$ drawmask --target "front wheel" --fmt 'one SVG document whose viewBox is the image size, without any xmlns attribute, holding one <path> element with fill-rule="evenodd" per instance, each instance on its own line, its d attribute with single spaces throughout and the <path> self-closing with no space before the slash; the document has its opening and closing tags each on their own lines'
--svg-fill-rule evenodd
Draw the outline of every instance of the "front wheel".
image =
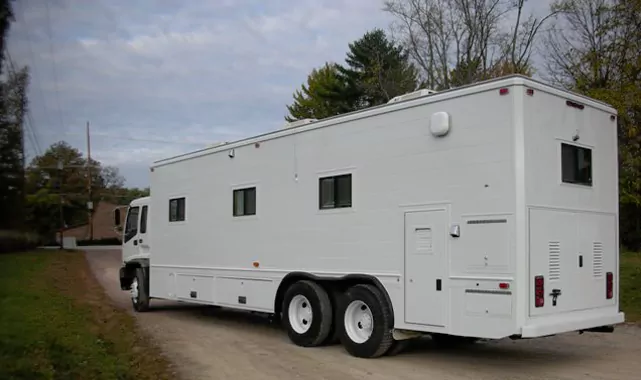
<svg viewBox="0 0 641 380">
<path fill-rule="evenodd" d="M 130 292 L 133 308 L 138 312 L 143 312 L 149 310 L 149 304 L 150 302 L 147 283 L 148 284 L 143 268 L 135 268 L 135 274 L 131 284 Z"/>
<path fill-rule="evenodd" d="M 365 358 L 374 358 L 384 355 L 389 349 L 393 342 L 392 310 L 379 289 L 371 285 L 360 284 L 352 287 L 347 290 L 341 311 L 342 319 L 340 339 L 346 350 L 353 356 Z"/>
</svg>

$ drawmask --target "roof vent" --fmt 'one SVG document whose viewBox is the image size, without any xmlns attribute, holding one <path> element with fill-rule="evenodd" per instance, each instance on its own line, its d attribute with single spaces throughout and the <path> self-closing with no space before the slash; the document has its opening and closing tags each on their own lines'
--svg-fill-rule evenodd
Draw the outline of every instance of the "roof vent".
<svg viewBox="0 0 641 380">
<path fill-rule="evenodd" d="M 297 127 L 308 124 L 318 121 L 317 119 L 309 118 L 305 118 L 307 119 L 302 119 L 291 122 L 285 124 L 283 128 L 290 128 Z"/>
<path fill-rule="evenodd" d="M 388 104 L 399 102 L 407 100 L 419 98 L 425 96 L 436 93 L 438 91 L 427 89 L 420 89 L 420 90 L 397 96 L 388 101 Z"/>
</svg>

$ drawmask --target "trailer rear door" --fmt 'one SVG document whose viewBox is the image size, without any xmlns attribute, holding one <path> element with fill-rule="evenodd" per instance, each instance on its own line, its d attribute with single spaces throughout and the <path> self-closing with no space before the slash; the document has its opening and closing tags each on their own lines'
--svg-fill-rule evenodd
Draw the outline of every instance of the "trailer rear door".
<svg viewBox="0 0 641 380">
<path fill-rule="evenodd" d="M 613 280 L 617 278 L 616 267 L 616 216 L 611 214 L 536 208 L 532 208 L 529 212 L 530 241 L 529 248 L 530 274 L 530 315 L 534 316 L 590 309 L 614 305 L 617 297 L 615 293 L 617 286 Z M 609 281 L 611 290 L 607 289 Z"/>
</svg>

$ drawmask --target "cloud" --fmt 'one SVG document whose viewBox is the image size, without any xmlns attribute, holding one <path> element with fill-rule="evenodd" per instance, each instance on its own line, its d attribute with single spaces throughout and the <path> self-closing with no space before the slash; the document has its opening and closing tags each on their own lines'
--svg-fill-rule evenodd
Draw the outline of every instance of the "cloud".
<svg viewBox="0 0 641 380">
<path fill-rule="evenodd" d="M 147 166 L 154 160 L 196 149 L 218 141 L 229 141 L 279 128 L 284 121 L 286 106 L 309 72 L 327 61 L 343 62 L 349 43 L 376 27 L 387 28 L 392 18 L 382 10 L 383 0 L 193 0 L 187 1 L 157 0 L 123 1 L 52 0 L 47 8 L 42 0 L 12 2 L 17 20 L 11 27 L 8 47 L 15 64 L 30 66 L 32 77 L 29 95 L 33 125 L 41 150 L 56 141 L 63 139 L 84 151 L 85 122 L 90 121 L 92 130 L 92 156 L 107 165 L 117 165 L 126 176 L 129 186 L 146 186 Z M 36 153 L 30 142 L 30 154 Z"/>
<path fill-rule="evenodd" d="M 136 2 L 108 1 L 55 0 L 47 8 L 43 2 L 14 2 L 16 21 L 11 27 L 8 45 L 15 64 L 31 66 L 32 78 L 29 94 L 33 123 L 41 151 L 53 142 L 63 139 L 84 151 L 84 128 L 86 121 L 90 121 L 92 130 L 92 156 L 108 165 L 117 165 L 127 176 L 128 185 L 146 186 L 148 165 L 154 160 L 188 151 L 219 141 L 230 141 L 281 127 L 293 91 L 303 82 L 311 69 L 329 61 L 343 61 L 348 44 L 373 27 L 387 28 L 390 19 L 382 10 L 382 2 L 367 0 L 289 0 L 264 2 L 259 0 L 194 0 L 187 2 L 145 0 Z"/>
</svg>

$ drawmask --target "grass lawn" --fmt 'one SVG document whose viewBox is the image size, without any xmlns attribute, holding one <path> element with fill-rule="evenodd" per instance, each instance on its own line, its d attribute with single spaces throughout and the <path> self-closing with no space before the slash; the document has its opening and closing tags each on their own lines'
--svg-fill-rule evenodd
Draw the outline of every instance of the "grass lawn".
<svg viewBox="0 0 641 380">
<path fill-rule="evenodd" d="M 620 261 L 620 306 L 623 312 L 625 312 L 627 322 L 641 322 L 641 253 L 626 252 L 621 254 Z"/>
<path fill-rule="evenodd" d="M 106 294 L 91 274 L 82 252 L 37 251 L 28 253 L 0 255 L 0 379 L 162 379 L 173 378 L 169 365 L 156 346 L 137 331 L 133 317 L 112 306 Z"/>
</svg>

